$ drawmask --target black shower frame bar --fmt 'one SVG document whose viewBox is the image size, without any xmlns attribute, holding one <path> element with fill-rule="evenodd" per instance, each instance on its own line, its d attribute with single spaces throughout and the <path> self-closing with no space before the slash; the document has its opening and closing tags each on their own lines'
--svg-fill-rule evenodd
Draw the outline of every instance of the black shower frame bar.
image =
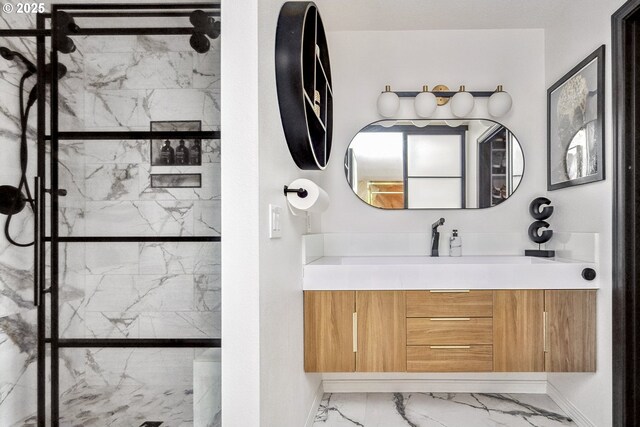
<svg viewBox="0 0 640 427">
<path fill-rule="evenodd" d="M 76 242 L 221 242 L 221 236 L 96 236 L 68 237 L 59 235 L 58 214 L 59 203 L 58 160 L 58 141 L 71 140 L 124 140 L 173 138 L 178 139 L 220 139 L 220 131 L 174 131 L 142 132 L 138 131 L 118 132 L 87 131 L 71 132 L 60 131 L 58 121 L 58 80 L 52 77 L 58 74 L 57 13 L 63 11 L 74 17 L 91 18 L 171 17 L 188 17 L 192 11 L 198 9 L 206 11 L 210 16 L 220 16 L 220 3 L 144 4 L 92 4 L 53 4 L 51 13 L 36 14 L 36 29 L 12 29 L 0 30 L 0 37 L 35 37 L 37 60 L 37 176 L 44 180 L 46 173 L 46 141 L 51 143 L 50 177 L 51 217 L 51 236 L 46 236 L 46 219 L 44 215 L 36 215 L 41 235 L 35 237 L 51 244 L 51 286 L 41 291 L 40 300 L 47 292 L 50 296 L 51 316 L 51 337 L 46 337 L 46 304 L 37 305 L 37 374 L 37 427 L 45 427 L 46 419 L 46 344 L 51 346 L 51 425 L 59 426 L 59 348 L 221 348 L 221 339 L 60 339 L 59 334 L 58 292 L 59 266 L 59 243 Z M 193 27 L 121 27 L 117 28 L 82 28 L 71 36 L 175 35 L 185 35 L 193 33 Z M 45 74 L 47 37 L 51 38 L 51 62 L 53 69 L 50 81 L 50 135 L 46 135 L 46 87 Z M 40 276 L 37 280 L 44 282 L 46 267 L 44 253 L 34 258 L 39 261 L 33 271 Z M 39 192 L 38 209 L 44 208 L 45 192 Z M 50 20 L 50 29 L 46 25 L 46 19 Z"/>
</svg>

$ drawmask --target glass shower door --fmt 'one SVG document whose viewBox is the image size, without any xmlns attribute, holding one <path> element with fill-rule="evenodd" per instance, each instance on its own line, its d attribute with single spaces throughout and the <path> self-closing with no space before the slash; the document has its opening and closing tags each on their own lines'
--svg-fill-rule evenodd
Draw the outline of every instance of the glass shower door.
<svg viewBox="0 0 640 427">
<path fill-rule="evenodd" d="M 213 42 L 210 52 L 200 55 L 189 47 L 188 36 L 131 34 L 125 27 L 110 37 L 83 35 L 72 38 L 78 49 L 68 55 L 53 49 L 51 61 L 65 64 L 68 76 L 51 89 L 50 153 L 46 172 L 47 204 L 46 258 L 50 261 L 49 273 L 42 291 L 47 308 L 46 346 L 50 356 L 48 397 L 51 425 L 114 426 L 220 426 L 220 142 L 219 109 L 219 44 Z M 159 153 L 169 140 L 175 155 L 168 165 Z M 189 10 L 176 21 L 176 28 L 188 23 Z M 77 18 L 81 27 L 100 24 Z M 179 146 L 191 151 L 176 155 Z"/>
</svg>

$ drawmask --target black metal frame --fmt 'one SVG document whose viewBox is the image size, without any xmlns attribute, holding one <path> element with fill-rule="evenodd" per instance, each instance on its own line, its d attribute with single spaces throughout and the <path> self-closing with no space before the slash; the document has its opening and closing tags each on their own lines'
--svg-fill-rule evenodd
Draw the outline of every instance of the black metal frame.
<svg viewBox="0 0 640 427">
<path fill-rule="evenodd" d="M 547 190 L 551 191 L 574 186 L 600 181 L 605 179 L 605 149 L 604 151 L 605 139 L 604 125 L 605 117 L 605 98 L 606 94 L 605 81 L 605 70 L 606 66 L 605 45 L 602 45 L 549 88 L 547 92 Z M 557 183 L 551 183 L 551 148 L 552 144 L 551 115 L 551 95 L 572 77 L 594 60 L 597 60 L 597 113 L 596 126 L 600 143 L 597 155 L 598 157 L 598 172 L 594 175 L 588 176 Z"/>
<path fill-rule="evenodd" d="M 39 244 L 35 245 L 34 285 L 37 314 L 37 427 L 45 427 L 46 417 L 46 345 L 50 346 L 51 354 L 51 422 L 54 427 L 59 426 L 59 349 L 97 347 L 116 348 L 221 348 L 221 338 L 203 339 L 63 339 L 59 337 L 59 243 L 76 242 L 221 242 L 221 236 L 97 236 L 67 237 L 59 235 L 58 212 L 59 205 L 58 150 L 60 141 L 75 140 L 152 139 L 159 138 L 206 139 L 220 139 L 220 131 L 178 132 L 146 132 L 132 131 L 120 132 L 60 131 L 58 121 L 58 79 L 53 77 L 58 75 L 58 35 L 57 21 L 60 11 L 80 18 L 131 17 L 188 17 L 194 9 L 206 10 L 210 16 L 219 16 L 220 3 L 144 4 L 99 4 L 87 3 L 83 4 L 53 4 L 51 13 L 36 14 L 36 29 L 14 29 L 0 30 L 0 37 L 35 37 L 37 53 L 37 177 L 41 180 L 46 180 L 46 143 L 50 144 L 50 189 L 38 188 L 37 212 L 44 208 L 45 191 L 51 194 L 51 236 L 45 236 L 46 219 L 44 215 L 37 215 L 36 229 L 40 231 L 35 237 Z M 193 27 L 174 27 L 81 28 L 75 35 L 101 36 L 120 35 L 181 35 L 193 33 Z M 41 242 L 51 242 L 51 286 L 47 289 L 41 289 L 40 285 L 45 281 L 45 259 L 44 246 Z M 38 302 L 44 299 L 45 293 L 50 294 L 51 337 L 46 337 L 46 305 Z M 45 81 L 46 37 L 51 39 L 50 59 L 52 70 L 49 83 Z M 50 135 L 46 134 L 46 83 L 50 84 Z M 46 20 L 50 20 L 50 28 L 46 24 Z"/>
<path fill-rule="evenodd" d="M 409 199 L 408 195 L 410 178 L 425 179 L 461 179 L 461 204 L 460 208 L 447 208 L 450 209 L 466 209 L 466 134 L 468 126 L 449 127 L 447 126 L 427 126 L 418 130 L 402 131 L 403 135 L 403 163 L 404 197 L 405 209 L 409 209 L 408 203 Z M 454 135 L 460 137 L 461 151 L 461 176 L 411 176 L 408 172 L 408 135 Z M 413 209 L 441 209 L 439 208 L 410 208 Z"/>
<path fill-rule="evenodd" d="M 640 275 L 638 259 L 640 244 L 638 209 L 640 202 L 639 172 L 640 160 L 640 131 L 637 126 L 640 109 L 640 11 L 640 0 L 631 0 L 626 3 L 612 16 L 613 72 L 613 140 L 614 144 L 613 239 L 613 286 L 612 290 L 613 336 L 613 426 L 618 427 L 640 424 L 640 341 L 638 337 L 638 325 L 640 321 L 640 295 L 637 285 Z"/>
</svg>

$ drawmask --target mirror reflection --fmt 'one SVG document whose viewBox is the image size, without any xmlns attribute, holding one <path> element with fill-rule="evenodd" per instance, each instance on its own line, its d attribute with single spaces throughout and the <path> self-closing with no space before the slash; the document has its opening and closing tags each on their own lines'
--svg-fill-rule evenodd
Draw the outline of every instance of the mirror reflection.
<svg viewBox="0 0 640 427">
<path fill-rule="evenodd" d="M 597 172 L 597 150 L 596 143 L 597 139 L 596 132 L 596 120 L 589 122 L 578 130 L 571 140 L 567 148 L 566 155 L 566 168 L 567 176 L 572 180 L 596 174 Z"/>
<path fill-rule="evenodd" d="M 386 120 L 373 123 L 362 129 L 352 140 L 346 152 L 344 165 L 347 182 L 355 194 L 369 205 L 384 209 L 464 209 L 493 207 L 503 202 L 513 194 L 521 182 L 524 171 L 524 158 L 522 149 L 517 139 L 504 125 L 490 120 L 480 119 L 456 120 Z"/>
</svg>

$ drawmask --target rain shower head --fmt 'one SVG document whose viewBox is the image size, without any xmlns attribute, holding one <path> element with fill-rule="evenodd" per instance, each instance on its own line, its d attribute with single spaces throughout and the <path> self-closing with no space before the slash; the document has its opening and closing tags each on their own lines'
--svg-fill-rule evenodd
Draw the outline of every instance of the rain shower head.
<svg viewBox="0 0 640 427">
<path fill-rule="evenodd" d="M 36 72 L 36 66 L 19 52 L 13 51 L 5 47 L 0 47 L 0 56 L 6 60 L 13 61 L 17 58 L 25 65 L 29 72 L 34 73 Z"/>
<path fill-rule="evenodd" d="M 190 41 L 191 46 L 197 53 L 206 53 L 210 48 L 210 43 L 207 36 L 212 39 L 220 37 L 221 27 L 220 21 L 216 21 L 213 17 L 211 17 L 205 12 L 201 10 L 194 10 L 190 15 L 190 21 L 194 28 Z"/>
</svg>

